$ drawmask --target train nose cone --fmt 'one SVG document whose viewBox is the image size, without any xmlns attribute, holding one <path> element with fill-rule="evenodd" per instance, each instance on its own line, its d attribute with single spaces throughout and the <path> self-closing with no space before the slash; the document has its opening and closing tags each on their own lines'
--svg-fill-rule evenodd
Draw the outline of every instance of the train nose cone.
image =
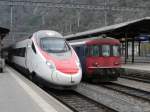
<svg viewBox="0 0 150 112">
<path fill-rule="evenodd" d="M 54 71 L 52 75 L 53 83 L 57 84 L 58 85 L 65 85 L 63 86 L 68 85 L 74 85 L 78 84 L 81 80 L 81 73 L 74 74 L 74 75 L 62 73 L 62 72 L 55 70 L 57 71 Z"/>
<path fill-rule="evenodd" d="M 57 70 L 58 70 L 63 73 L 73 75 L 71 74 L 76 74 L 79 70 L 77 67 L 75 62 L 71 61 L 62 61 L 61 63 L 57 65 Z"/>
<path fill-rule="evenodd" d="M 75 74 L 77 73 L 79 69 L 77 68 L 73 68 L 69 67 L 71 68 L 60 68 L 56 69 L 63 73 L 70 75 Z"/>
</svg>

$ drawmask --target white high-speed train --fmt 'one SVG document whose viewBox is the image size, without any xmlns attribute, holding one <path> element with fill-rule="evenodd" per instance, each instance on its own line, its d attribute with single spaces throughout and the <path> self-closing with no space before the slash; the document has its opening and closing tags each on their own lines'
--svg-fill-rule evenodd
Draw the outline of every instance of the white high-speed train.
<svg viewBox="0 0 150 112">
<path fill-rule="evenodd" d="M 29 72 L 30 78 L 34 78 L 34 76 L 38 76 L 46 82 L 47 82 L 48 86 L 56 88 L 59 87 L 68 88 L 73 87 L 80 83 L 82 75 L 82 72 L 79 60 L 75 52 L 71 46 L 66 42 L 62 35 L 57 32 L 48 30 L 43 30 L 36 32 L 28 39 L 18 42 L 9 48 L 8 53 L 8 61 L 15 64 L 16 65 Z"/>
</svg>

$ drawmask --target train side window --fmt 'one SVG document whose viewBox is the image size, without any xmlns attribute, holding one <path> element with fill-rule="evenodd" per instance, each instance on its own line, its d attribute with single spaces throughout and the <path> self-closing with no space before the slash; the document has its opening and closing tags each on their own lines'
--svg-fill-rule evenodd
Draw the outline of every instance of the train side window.
<svg viewBox="0 0 150 112">
<path fill-rule="evenodd" d="M 17 48 L 17 56 L 21 56 L 22 53 L 22 49 L 21 48 Z"/>
<path fill-rule="evenodd" d="M 15 49 L 13 49 L 12 52 L 13 56 L 15 56 Z"/>
<path fill-rule="evenodd" d="M 24 47 L 25 48 L 21 48 L 21 56 L 24 57 L 25 57 L 25 54 L 26 48 Z"/>
<path fill-rule="evenodd" d="M 19 56 L 19 48 L 15 49 L 15 55 L 18 56 Z"/>
<path fill-rule="evenodd" d="M 16 49 L 13 49 L 13 55 L 15 56 L 19 56 L 19 52 L 18 48 L 14 48 Z"/>
<path fill-rule="evenodd" d="M 26 51 L 25 47 L 21 48 L 17 48 L 13 50 L 13 54 L 14 56 L 25 57 L 25 51 Z"/>
<path fill-rule="evenodd" d="M 34 52 L 35 54 L 36 52 L 36 51 L 33 41 L 32 44 L 32 49 Z"/>
</svg>

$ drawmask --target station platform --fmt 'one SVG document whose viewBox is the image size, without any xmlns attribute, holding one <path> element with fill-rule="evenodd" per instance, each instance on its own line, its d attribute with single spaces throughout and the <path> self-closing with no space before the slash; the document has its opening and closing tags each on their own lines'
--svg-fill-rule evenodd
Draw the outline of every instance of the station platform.
<svg viewBox="0 0 150 112">
<path fill-rule="evenodd" d="M 149 63 L 150 65 L 150 57 L 136 56 L 134 58 L 134 62 L 137 63 Z M 132 57 L 130 55 L 127 60 L 126 59 L 127 63 L 132 63 Z M 122 63 L 125 63 L 125 57 L 121 57 L 122 61 Z"/>
<path fill-rule="evenodd" d="M 0 112 L 71 112 L 71 110 L 69 109 L 54 98 L 40 88 L 13 69 L 11 67 L 7 66 L 8 67 L 5 67 L 4 73 L 0 73 Z"/>
<path fill-rule="evenodd" d="M 145 71 L 150 71 L 150 63 L 135 63 L 131 64 L 124 64 L 123 63 L 122 68 L 131 69 Z"/>
</svg>

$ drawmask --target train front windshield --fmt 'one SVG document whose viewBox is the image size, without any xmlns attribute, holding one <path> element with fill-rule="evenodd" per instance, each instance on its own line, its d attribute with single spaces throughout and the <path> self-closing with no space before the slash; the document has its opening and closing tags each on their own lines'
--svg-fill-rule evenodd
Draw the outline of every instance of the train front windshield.
<svg viewBox="0 0 150 112">
<path fill-rule="evenodd" d="M 110 56 L 110 45 L 102 45 L 102 56 Z"/>
<path fill-rule="evenodd" d="M 105 57 L 110 56 L 120 56 L 120 46 L 118 45 L 92 45 L 94 46 L 89 46 L 88 49 L 88 56 L 97 56 L 95 57 L 100 56 L 107 56 Z"/>
<path fill-rule="evenodd" d="M 120 56 L 120 46 L 118 45 L 114 45 L 112 46 L 113 52 L 113 56 Z"/>
<path fill-rule="evenodd" d="M 45 51 L 49 53 L 55 53 L 66 52 L 70 50 L 70 49 L 68 45 L 64 39 L 60 38 L 44 37 L 46 38 L 41 38 L 40 41 L 41 48 Z"/>
</svg>

